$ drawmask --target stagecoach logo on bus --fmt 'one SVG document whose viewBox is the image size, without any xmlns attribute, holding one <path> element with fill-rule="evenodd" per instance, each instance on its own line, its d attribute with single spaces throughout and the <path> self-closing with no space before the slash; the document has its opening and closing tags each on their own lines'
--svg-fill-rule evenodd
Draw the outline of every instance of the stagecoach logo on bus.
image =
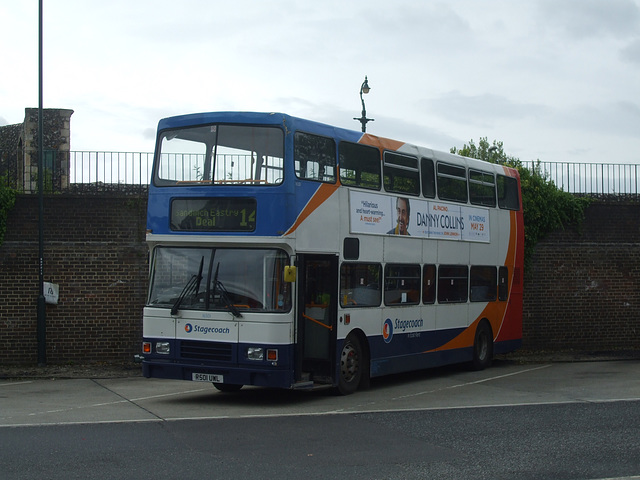
<svg viewBox="0 0 640 480">
<path fill-rule="evenodd" d="M 391 320 L 392 319 L 387 318 L 383 324 L 382 333 L 385 343 L 390 343 L 392 339 L 393 335 L 393 324 Z"/>
<path fill-rule="evenodd" d="M 192 326 L 192 323 L 187 323 L 184 328 L 186 333 L 190 333 L 192 332 L 196 333 L 205 334 L 205 335 L 210 333 L 215 334 L 229 334 L 231 330 L 227 327 L 222 328 L 216 327 L 203 327 L 196 324 Z"/>
<path fill-rule="evenodd" d="M 416 319 L 405 320 L 395 319 L 394 323 L 390 318 L 387 318 L 383 324 L 382 331 L 382 335 L 385 343 L 390 343 L 393 337 L 394 330 L 400 331 L 404 333 L 409 331 L 409 337 L 419 337 L 420 333 L 411 332 L 415 330 L 420 329 L 424 326 L 424 322 L 422 318 Z"/>
</svg>

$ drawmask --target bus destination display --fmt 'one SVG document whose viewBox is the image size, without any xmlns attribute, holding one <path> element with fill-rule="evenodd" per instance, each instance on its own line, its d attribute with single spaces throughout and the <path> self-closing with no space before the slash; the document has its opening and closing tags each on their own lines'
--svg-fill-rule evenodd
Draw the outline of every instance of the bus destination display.
<svg viewBox="0 0 640 480">
<path fill-rule="evenodd" d="M 256 226 L 256 216 L 257 208 L 255 198 L 234 198 L 224 197 L 210 198 L 177 198 L 172 200 L 170 213 L 171 229 L 175 231 L 254 231 Z"/>
</svg>

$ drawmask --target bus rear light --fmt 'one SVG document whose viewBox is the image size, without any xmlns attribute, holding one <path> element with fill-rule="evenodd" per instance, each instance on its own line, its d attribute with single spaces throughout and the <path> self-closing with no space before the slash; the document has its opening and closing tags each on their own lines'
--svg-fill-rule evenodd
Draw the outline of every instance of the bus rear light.
<svg viewBox="0 0 640 480">
<path fill-rule="evenodd" d="M 144 354 L 150 354 L 152 349 L 152 346 L 150 342 L 143 342 L 142 349 Z"/>
<path fill-rule="evenodd" d="M 276 349 L 267 349 L 267 360 L 273 362 L 278 361 L 278 350 Z"/>
</svg>

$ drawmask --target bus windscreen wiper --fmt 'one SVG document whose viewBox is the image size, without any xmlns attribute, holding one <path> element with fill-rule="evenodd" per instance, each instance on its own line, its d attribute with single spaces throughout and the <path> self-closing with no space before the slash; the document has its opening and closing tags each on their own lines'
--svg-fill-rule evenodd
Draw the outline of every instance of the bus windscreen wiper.
<svg viewBox="0 0 640 480">
<path fill-rule="evenodd" d="M 218 276 L 220 263 L 218 262 L 215 273 L 213 281 L 213 289 L 211 293 L 212 298 L 219 289 L 220 293 L 220 296 L 229 310 L 235 317 L 242 318 L 242 315 L 238 309 L 231 301 L 229 297 L 226 289 L 220 280 L 218 280 Z"/>
<path fill-rule="evenodd" d="M 176 315 L 178 311 L 181 304 L 186 297 L 192 295 L 197 296 L 199 292 L 200 285 L 202 278 L 202 273 L 204 260 L 204 256 L 202 256 L 200 264 L 198 274 L 191 277 L 183 289 L 178 298 L 171 308 L 171 315 Z"/>
</svg>

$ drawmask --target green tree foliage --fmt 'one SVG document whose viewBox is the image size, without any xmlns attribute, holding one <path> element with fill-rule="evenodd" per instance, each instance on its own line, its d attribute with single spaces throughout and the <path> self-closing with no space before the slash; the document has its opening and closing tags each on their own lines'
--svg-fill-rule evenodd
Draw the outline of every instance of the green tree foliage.
<svg viewBox="0 0 640 480">
<path fill-rule="evenodd" d="M 6 231 L 6 224 L 9 211 L 15 205 L 16 192 L 10 188 L 5 177 L 0 176 L 0 245 L 3 243 L 4 235 Z"/>
<path fill-rule="evenodd" d="M 575 196 L 558 188 L 541 169 L 539 159 L 532 169 L 525 167 L 518 158 L 507 155 L 504 151 L 502 142 L 493 141 L 493 145 L 488 143 L 487 137 L 482 137 L 477 146 L 473 140 L 459 149 L 455 147 L 451 148 L 452 153 L 512 167 L 518 169 L 520 175 L 525 232 L 525 266 L 530 265 L 535 245 L 540 240 L 553 231 L 564 228 L 570 225 L 578 225 L 584 220 L 584 211 L 590 201 L 588 198 Z"/>
</svg>

